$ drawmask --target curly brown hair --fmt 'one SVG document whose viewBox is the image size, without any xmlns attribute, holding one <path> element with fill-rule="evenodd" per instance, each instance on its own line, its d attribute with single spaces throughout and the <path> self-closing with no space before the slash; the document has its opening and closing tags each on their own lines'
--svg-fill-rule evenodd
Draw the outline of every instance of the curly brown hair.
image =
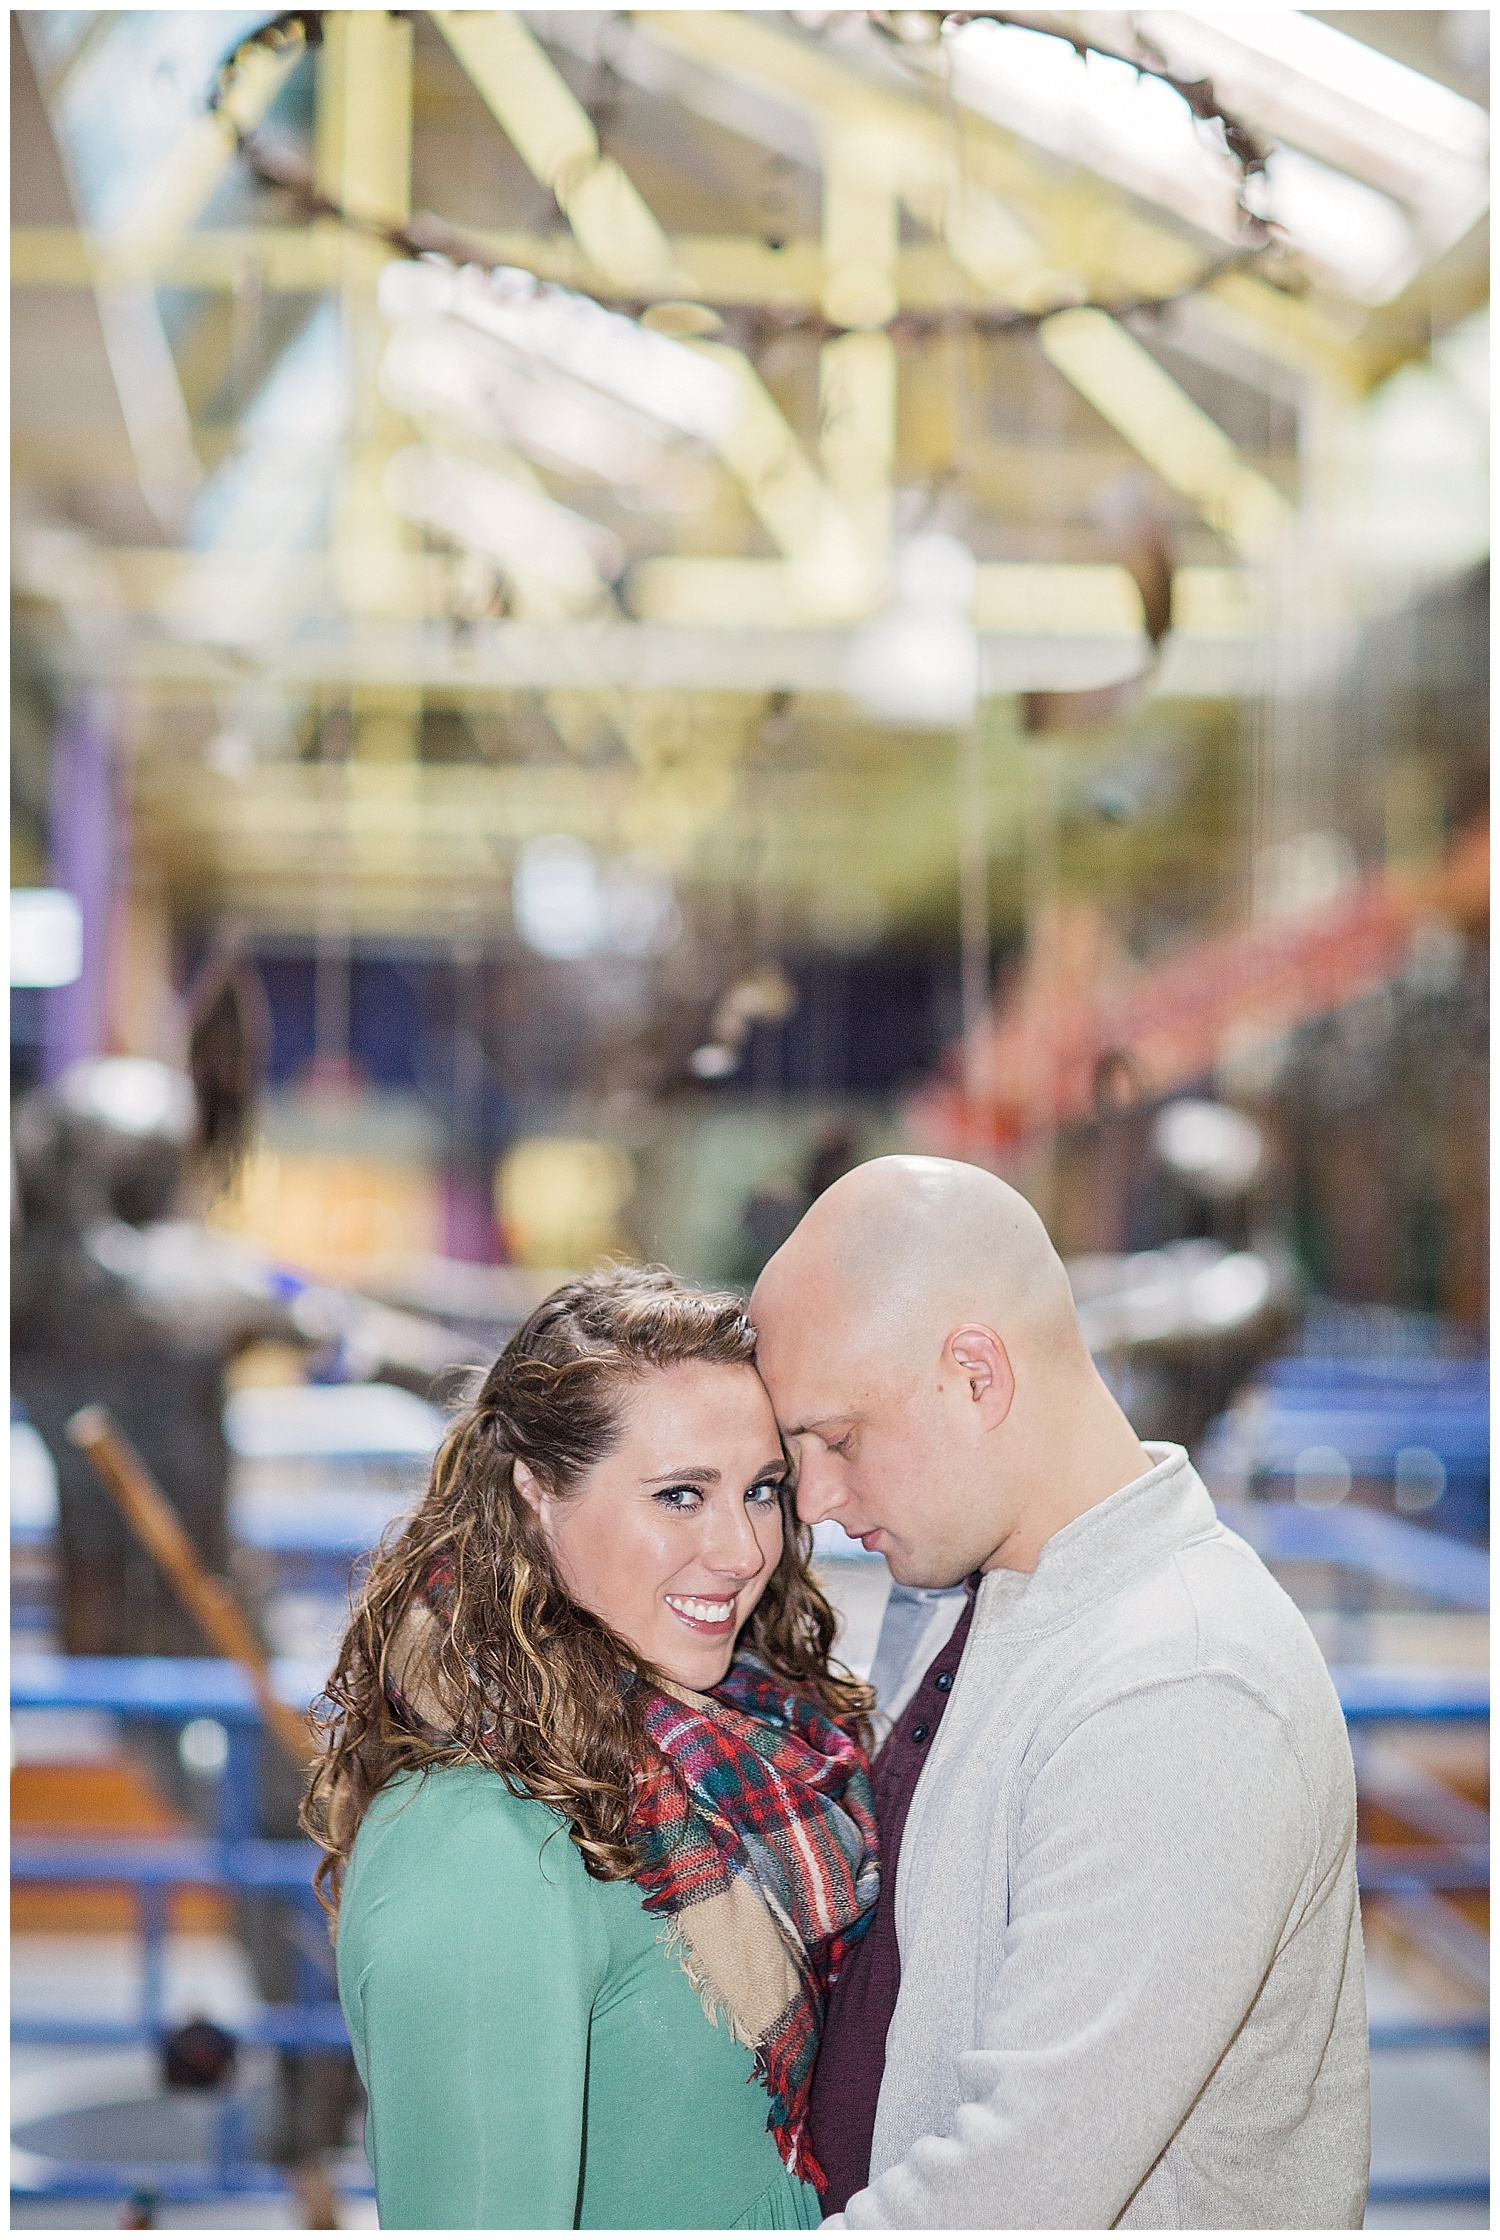
<svg viewBox="0 0 1500 2240">
<path fill-rule="evenodd" d="M 589 1873 L 599 1880 L 628 1879 L 638 1864 L 627 1834 L 634 1771 L 651 1748 L 634 1677 L 661 1679 L 611 1627 L 569 1598 L 531 1510 L 516 1489 L 513 1464 L 522 1460 L 551 1493 L 564 1495 L 619 1442 L 628 1389 L 653 1371 L 688 1362 L 753 1367 L 757 1335 L 737 1297 L 692 1289 L 664 1269 L 609 1268 L 554 1290 L 512 1337 L 446 1435 L 421 1503 L 374 1556 L 315 1720 L 323 1738 L 302 1820 L 323 1850 L 316 1883 L 329 1912 L 336 1911 L 344 1873 L 365 1809 L 397 1771 L 479 1762 L 499 1771 L 512 1791 L 549 1804 L 566 1818 Z M 829 1659 L 838 1622 L 809 1569 L 811 1538 L 783 1487 L 784 1552 L 741 1637 L 780 1678 L 812 1697 L 867 1746 L 871 1690 Z M 452 1575 L 451 1603 L 441 1623 L 428 1615 L 419 1595 L 435 1563 Z"/>
</svg>

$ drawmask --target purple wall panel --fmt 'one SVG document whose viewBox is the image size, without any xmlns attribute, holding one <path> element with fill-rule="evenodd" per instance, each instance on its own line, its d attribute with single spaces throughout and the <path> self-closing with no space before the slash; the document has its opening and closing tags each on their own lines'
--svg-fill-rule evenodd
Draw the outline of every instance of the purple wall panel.
<svg viewBox="0 0 1500 2240">
<path fill-rule="evenodd" d="M 63 719 L 54 745 L 49 804 L 49 845 L 52 883 L 74 895 L 82 915 L 83 963 L 80 978 L 69 986 L 46 990 L 43 1044 L 43 1079 L 53 1080 L 77 1059 L 98 1053 L 103 1040 L 116 870 L 121 852 L 108 704 L 97 694 L 79 702 Z"/>
</svg>

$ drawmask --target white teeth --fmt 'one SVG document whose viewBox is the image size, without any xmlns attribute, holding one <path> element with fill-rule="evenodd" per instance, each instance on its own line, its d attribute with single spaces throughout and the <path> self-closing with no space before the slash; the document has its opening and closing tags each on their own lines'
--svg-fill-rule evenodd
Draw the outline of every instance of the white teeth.
<svg viewBox="0 0 1500 2240">
<path fill-rule="evenodd" d="M 733 1600 L 721 1601 L 709 1601 L 698 1598 L 676 1597 L 670 1595 L 665 1598 L 670 1606 L 687 1616 L 701 1623 L 722 1623 L 731 1615 L 734 1607 Z"/>
</svg>

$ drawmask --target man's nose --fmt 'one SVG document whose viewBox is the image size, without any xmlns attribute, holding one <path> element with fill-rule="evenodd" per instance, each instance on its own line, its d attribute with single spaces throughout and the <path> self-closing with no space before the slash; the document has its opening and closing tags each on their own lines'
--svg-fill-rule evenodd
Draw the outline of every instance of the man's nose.
<svg viewBox="0 0 1500 2240">
<path fill-rule="evenodd" d="M 799 1518 L 804 1524 L 814 1525 L 833 1515 L 846 1504 L 848 1496 L 831 1458 L 824 1452 L 813 1452 L 811 1442 L 802 1442 L 796 1489 L 796 1505 Z"/>
</svg>

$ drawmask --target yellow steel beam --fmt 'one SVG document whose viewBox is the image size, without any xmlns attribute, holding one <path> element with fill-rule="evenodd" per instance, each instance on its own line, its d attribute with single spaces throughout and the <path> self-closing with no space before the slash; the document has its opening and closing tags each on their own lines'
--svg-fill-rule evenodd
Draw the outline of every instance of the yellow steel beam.
<svg viewBox="0 0 1500 2240">
<path fill-rule="evenodd" d="M 1342 321 L 1308 300 L 1283 293 L 1247 271 L 1224 274 L 1202 292 L 1203 309 L 1226 334 L 1298 374 L 1354 397 L 1369 389 L 1375 374 L 1368 353 L 1355 339 L 1364 317 L 1348 310 Z"/>
<path fill-rule="evenodd" d="M 1187 277 L 1199 266 L 1201 255 L 1175 235 L 1139 219 L 1122 227 L 1123 207 L 1102 189 L 1090 192 L 1086 212 L 1077 194 L 1000 127 L 967 114 L 959 121 L 928 102 L 875 86 L 830 56 L 740 11 L 644 11 L 634 21 L 657 39 L 717 74 L 747 81 L 790 107 L 820 131 L 832 124 L 881 136 L 898 171 L 902 194 L 921 221 L 943 231 L 956 260 L 1006 299 L 1037 307 L 1096 277 L 1100 249 L 1121 268 L 1108 275 L 1125 287 L 1156 284 L 1165 269 Z M 1113 228 L 1107 241 L 1099 234 L 1098 220 L 1107 211 Z"/>
<path fill-rule="evenodd" d="M 410 218 L 412 35 L 411 25 L 379 11 L 336 11 L 325 18 L 325 40 L 316 125 L 315 162 L 318 184 L 354 216 L 397 227 Z M 383 263 L 386 252 L 375 246 L 373 256 Z"/>
<path fill-rule="evenodd" d="M 798 571 L 777 560 L 665 557 L 639 563 L 627 579 L 631 609 L 641 619 L 691 630 L 783 631 L 824 626 L 805 601 Z M 1143 628 L 1142 606 L 1134 580 L 1119 564 L 980 563 L 973 619 L 986 632 L 1033 636 L 1137 636 Z M 1187 566 L 1173 575 L 1173 631 L 1194 638 L 1242 638 L 1259 627 L 1248 575 L 1236 567 Z M 159 617 L 181 575 L 201 557 L 183 550 L 120 547 L 93 556 L 107 575 L 110 611 L 122 616 Z M 454 612 L 462 561 L 444 552 L 408 552 L 402 556 L 408 621 L 440 619 Z M 308 554 L 280 565 L 290 597 L 301 609 L 316 610 L 329 596 L 328 564 L 320 555 Z M 559 694 L 559 728 L 570 740 L 578 727 Z"/>
<path fill-rule="evenodd" d="M 66 226 L 17 226 L 9 236 L 12 287 L 72 287 L 140 272 L 162 287 L 233 291 L 251 271 L 269 292 L 320 292 L 339 284 L 341 254 L 336 233 L 294 226 L 201 230 L 144 251 Z M 1340 319 L 1311 299 L 1288 296 L 1249 273 L 1231 273 L 1207 284 L 1200 298 L 1232 335 L 1289 369 L 1360 393 L 1369 385 L 1370 372 L 1355 313 Z M 643 297 L 688 294 L 711 303 L 817 308 L 826 300 L 824 243 L 797 238 L 774 250 L 757 237 L 679 234 L 670 238 L 671 274 L 639 287 Z M 921 202 L 908 181 L 906 198 L 936 231 L 967 233 L 964 263 L 937 242 L 899 244 L 895 262 L 895 299 L 901 310 L 937 312 L 1011 305 L 1016 286 L 989 288 L 980 278 L 988 263 L 1013 280 L 1015 243 L 995 218 L 1004 208 L 994 196 L 977 201 L 971 189 L 958 217 L 943 218 L 943 201 Z M 570 287 L 607 292 L 611 282 L 572 236 L 473 228 L 469 236 L 492 264 L 512 264 Z"/>
<path fill-rule="evenodd" d="M 1145 627 L 1139 588 L 1127 570 L 1118 564 L 983 563 L 978 567 L 973 619 L 982 632 L 1031 638 L 1108 637 L 1138 640 Z M 689 628 L 790 629 L 813 622 L 800 600 L 796 574 L 778 561 L 673 557 L 642 562 L 629 578 L 630 605 L 642 619 Z M 1242 570 L 1199 566 L 1179 570 L 1174 578 L 1172 629 L 1183 636 L 1212 639 L 1246 637 L 1255 629 L 1255 608 Z"/>
<path fill-rule="evenodd" d="M 892 477 L 895 455 L 897 407 L 897 364 L 894 346 L 886 333 L 850 332 L 824 347 L 820 355 L 820 451 L 823 473 L 875 575 L 883 569 L 892 534 Z"/>
<path fill-rule="evenodd" d="M 378 372 L 384 337 L 375 299 L 380 270 L 391 254 L 380 243 L 343 231 L 335 236 L 345 331 L 351 360 L 352 409 L 343 478 L 335 506 L 332 542 L 333 575 L 342 605 L 353 616 L 397 615 L 407 610 L 406 558 L 411 536 L 384 498 L 383 479 L 388 460 L 410 431 L 379 391 Z M 412 26 L 383 11 L 336 11 L 324 16 L 315 135 L 315 171 L 318 187 L 338 204 L 380 224 L 401 225 L 410 215 Z M 356 709 L 356 746 L 384 760 L 403 749 L 386 724 L 364 725 Z M 416 709 L 405 727 L 404 752 L 415 752 Z"/>
<path fill-rule="evenodd" d="M 653 622 L 497 623 L 459 635 L 368 617 L 341 631 L 293 641 L 278 652 L 276 674 L 287 694 L 315 697 L 407 691 L 475 698 L 514 690 L 718 690 L 842 694 L 851 640 L 848 628 L 675 626 Z M 174 642 L 159 629 L 118 629 L 108 645 L 98 635 L 59 646 L 57 667 L 70 680 L 105 680 L 142 694 L 141 704 L 210 706 L 242 679 L 243 667 L 233 656 L 199 644 Z M 1092 689 L 1142 673 L 1150 654 L 1145 635 L 1116 627 L 992 630 L 985 632 L 991 684 L 995 692 Z M 1198 697 L 1240 693 L 1253 685 L 1252 641 L 1232 660 L 1217 631 L 1197 641 L 1212 658 L 1195 666 L 1193 690 Z"/>
<path fill-rule="evenodd" d="M 633 20 L 652 37 L 718 75 L 750 83 L 822 131 L 831 121 L 884 134 L 899 163 L 902 200 L 939 237 L 979 298 L 1037 311 L 1089 295 L 1164 295 L 1191 286 L 1205 266 L 1206 249 L 1134 208 L 1126 198 L 1078 166 L 1065 175 L 1014 134 L 970 111 L 949 115 L 930 102 L 873 85 L 831 56 L 747 13 L 693 8 L 642 12 Z M 1235 274 L 1213 284 L 1211 291 L 1254 325 L 1257 347 L 1280 362 L 1364 388 L 1370 380 L 1351 363 L 1350 337 L 1319 307 L 1282 294 L 1250 276 Z M 901 301 L 914 302 L 903 255 Z"/>
<path fill-rule="evenodd" d="M 340 254 L 337 236 L 325 228 L 282 227 L 203 229 L 163 245 L 149 257 L 133 255 L 132 266 L 163 287 L 231 291 L 253 270 L 267 292 L 320 292 L 339 284 Z M 822 241 L 797 238 L 776 249 L 755 236 L 680 235 L 670 238 L 671 272 L 634 290 L 647 299 L 687 295 L 716 304 L 818 309 L 824 301 L 825 263 Z M 87 287 L 97 272 L 117 277 L 119 253 L 113 239 L 60 226 L 19 226 L 10 235 L 12 287 Z M 514 265 L 561 284 L 608 295 L 611 276 L 593 263 L 573 236 L 473 228 L 464 233 L 489 263 Z M 898 308 L 928 312 L 1011 300 L 982 291 L 940 244 L 898 244 L 895 263 L 895 295 Z"/>
<path fill-rule="evenodd" d="M 941 241 L 969 284 L 969 294 L 1021 309 L 1044 309 L 1083 284 L 1071 271 L 1060 271 L 1045 255 L 1033 231 L 1021 223 L 999 196 L 969 175 L 955 148 L 911 147 L 906 152 L 902 170 L 902 198 L 911 212 Z"/>
<path fill-rule="evenodd" d="M 338 255 L 335 236 L 298 227 L 203 230 L 137 253 L 115 237 L 82 232 L 68 226 L 17 226 L 10 234 L 10 278 L 12 287 L 69 287 L 89 285 L 96 275 L 112 278 L 139 274 L 162 286 L 230 291 L 252 266 L 266 287 L 287 292 L 319 292 L 337 283 Z"/>
<path fill-rule="evenodd" d="M 137 762 L 134 792 L 139 815 L 159 835 L 161 871 L 174 898 L 205 891 L 263 924 L 311 925 L 320 871 L 334 849 L 349 863 L 344 897 L 352 930 L 450 924 L 469 916 L 509 929 L 508 883 L 496 873 L 521 840 L 562 828 L 612 850 L 642 823 L 659 853 L 662 823 L 671 824 L 677 868 L 687 876 L 715 876 L 714 857 L 726 829 L 745 829 L 732 797 L 733 763 L 694 774 L 693 786 L 680 790 L 640 770 L 421 768 L 408 792 L 390 783 L 394 774 L 349 768 L 334 787 L 305 765 L 261 765 L 230 783 L 203 770 Z M 898 750 L 858 773 L 860 816 L 850 825 L 848 772 L 799 773 L 775 784 L 774 806 L 782 841 L 765 867 L 767 877 L 795 893 L 826 894 L 830 860 L 850 882 L 874 883 L 888 902 L 915 901 L 942 877 L 952 833 L 946 780 L 941 771 Z M 713 694 L 698 711 L 699 729 L 740 731 L 755 712 L 734 695 Z M 720 808 L 704 816 L 705 779 Z"/>
<path fill-rule="evenodd" d="M 737 380 L 741 405 L 734 423 L 715 439 L 715 447 L 765 528 L 796 567 L 803 603 L 820 621 L 863 612 L 876 594 L 881 556 L 864 549 L 845 510 L 819 476 L 757 372 L 743 354 L 720 344 L 697 342 L 689 345 L 724 368 Z"/>
<path fill-rule="evenodd" d="M 879 328 L 889 321 L 898 309 L 897 255 L 899 239 L 899 202 L 888 144 L 878 132 L 860 130 L 839 122 L 828 126 L 823 135 L 823 310 L 832 324 L 846 328 Z"/>
<path fill-rule="evenodd" d="M 980 629 L 1030 635 L 1096 635 L 1138 638 L 1144 626 L 1140 595 L 1127 570 L 1115 565 L 982 564 L 978 571 L 973 618 Z M 645 561 L 632 570 L 629 585 L 630 606 L 643 619 L 685 627 L 795 628 L 816 623 L 802 602 L 796 573 L 780 561 L 671 557 Z"/>
<path fill-rule="evenodd" d="M 1244 462 L 1233 442 L 1123 327 L 1101 310 L 1077 307 L 1044 321 L 1038 332 L 1044 353 L 1094 408 L 1169 485 L 1192 499 L 1212 526 L 1249 559 L 1266 559 L 1284 537 L 1295 515 L 1292 505 L 1276 487 Z"/>
<path fill-rule="evenodd" d="M 823 186 L 824 313 L 832 323 L 850 329 L 820 352 L 820 461 L 827 485 L 854 531 L 872 589 L 886 566 L 892 527 L 891 484 L 896 444 L 898 363 L 889 336 L 880 331 L 898 309 L 899 196 L 889 148 L 881 136 L 838 122 L 827 125 L 822 136 Z"/>
<path fill-rule="evenodd" d="M 538 180 L 551 188 L 589 260 L 618 284 L 634 285 L 644 276 L 681 285 L 666 236 L 625 174 L 599 151 L 596 130 L 552 62 L 518 17 L 493 11 L 436 11 L 434 19 L 507 135 Z M 694 344 L 732 373 L 740 389 L 741 407 L 734 425 L 716 439 L 716 447 L 771 536 L 804 571 L 807 599 L 826 615 L 856 610 L 871 598 L 871 565 L 842 510 L 808 461 L 794 433 L 747 358 L 726 346 Z"/>
<path fill-rule="evenodd" d="M 618 162 L 602 153 L 594 125 L 520 16 L 507 11 L 432 11 L 433 19 L 500 125 L 535 176 L 551 190 L 591 263 L 615 282 L 632 287 L 669 282 L 674 272 L 671 246 L 659 223 Z"/>
</svg>

